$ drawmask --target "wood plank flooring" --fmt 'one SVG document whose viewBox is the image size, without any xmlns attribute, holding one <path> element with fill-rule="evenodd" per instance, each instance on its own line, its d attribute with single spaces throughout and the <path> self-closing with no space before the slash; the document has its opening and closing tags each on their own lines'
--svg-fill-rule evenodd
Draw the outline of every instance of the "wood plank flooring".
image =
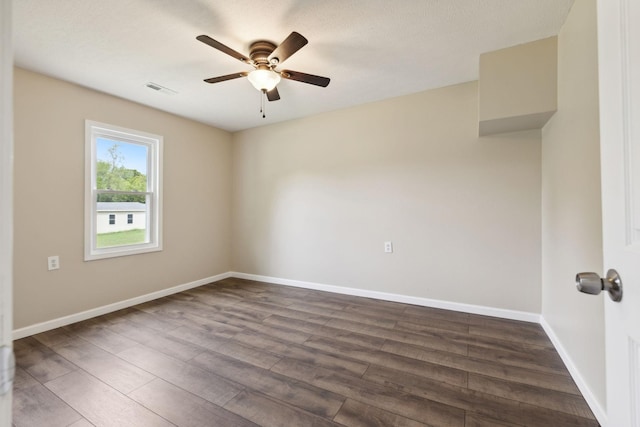
<svg viewBox="0 0 640 427">
<path fill-rule="evenodd" d="M 287 426 L 441 426 L 464 427 L 505 426 L 599 426 L 540 325 L 231 278 L 165 298 L 16 341 L 17 372 L 14 390 L 14 427 L 25 426 Z"/>
</svg>

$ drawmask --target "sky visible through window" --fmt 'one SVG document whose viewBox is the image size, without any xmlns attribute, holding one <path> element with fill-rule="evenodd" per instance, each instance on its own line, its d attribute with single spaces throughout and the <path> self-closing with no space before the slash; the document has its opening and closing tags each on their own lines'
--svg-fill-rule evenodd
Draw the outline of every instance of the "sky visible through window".
<svg viewBox="0 0 640 427">
<path fill-rule="evenodd" d="M 111 162 L 112 157 L 108 151 L 114 144 L 118 144 L 118 151 L 122 157 L 120 166 L 122 166 L 128 169 L 134 169 L 146 176 L 147 172 L 147 146 L 143 145 L 111 140 L 106 138 L 100 137 L 96 139 L 97 159 L 104 161 Z"/>
</svg>

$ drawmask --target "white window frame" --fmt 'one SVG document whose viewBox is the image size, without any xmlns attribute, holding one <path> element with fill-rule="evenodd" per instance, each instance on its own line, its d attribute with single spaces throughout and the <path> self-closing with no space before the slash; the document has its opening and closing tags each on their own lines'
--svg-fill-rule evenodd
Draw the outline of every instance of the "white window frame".
<svg viewBox="0 0 640 427">
<path fill-rule="evenodd" d="M 87 261 L 153 252 L 162 250 L 162 176 L 163 154 L 163 140 L 162 136 L 89 120 L 85 120 L 85 250 L 84 259 Z M 148 195 L 147 230 L 148 243 L 100 248 L 96 248 L 97 220 L 97 194 L 105 190 L 98 190 L 96 180 L 96 168 L 97 164 L 96 143 L 99 137 L 130 143 L 144 145 L 148 148 L 147 167 L 147 192 L 142 194 Z"/>
</svg>

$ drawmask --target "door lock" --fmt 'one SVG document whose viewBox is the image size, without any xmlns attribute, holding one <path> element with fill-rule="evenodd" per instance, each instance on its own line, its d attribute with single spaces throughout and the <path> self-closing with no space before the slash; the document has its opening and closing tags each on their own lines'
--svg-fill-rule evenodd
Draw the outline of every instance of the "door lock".
<svg viewBox="0 0 640 427">
<path fill-rule="evenodd" d="M 621 301 L 622 297 L 622 282 L 620 277 L 616 270 L 609 269 L 605 278 L 601 278 L 597 273 L 589 272 L 578 273 L 576 276 L 576 286 L 578 290 L 583 293 L 595 295 L 599 294 L 602 290 L 606 290 L 609 294 L 610 298 L 615 302 Z"/>
</svg>

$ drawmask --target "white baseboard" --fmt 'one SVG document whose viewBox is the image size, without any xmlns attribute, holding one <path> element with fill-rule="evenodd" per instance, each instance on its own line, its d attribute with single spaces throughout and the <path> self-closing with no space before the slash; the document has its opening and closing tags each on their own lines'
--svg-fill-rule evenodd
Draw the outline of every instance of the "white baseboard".
<svg viewBox="0 0 640 427">
<path fill-rule="evenodd" d="M 443 309 L 468 313 L 490 316 L 536 323 L 540 323 L 540 315 L 536 313 L 512 310 L 476 305 L 438 300 L 376 291 L 330 285 L 258 275 L 235 272 L 231 272 L 229 277 L 233 277 L 295 287 L 317 290 L 363 297 L 409 304 Z"/>
<path fill-rule="evenodd" d="M 544 318 L 541 316 L 540 324 L 551 341 L 564 363 L 577 386 L 600 425 L 605 426 L 609 425 L 606 412 L 602 407 L 585 381 L 583 377 L 570 356 L 555 333 L 553 329 Z"/>
<path fill-rule="evenodd" d="M 14 340 L 37 334 L 63 326 L 109 313 L 177 293 L 230 277 L 231 273 L 228 272 L 217 275 L 154 292 L 122 301 L 88 310 L 78 313 L 66 316 L 18 329 L 13 331 L 13 338 Z"/>
<path fill-rule="evenodd" d="M 536 313 L 512 310 L 446 301 L 375 291 L 287 279 L 235 272 L 228 272 L 217 275 L 104 306 L 22 328 L 13 331 L 13 340 L 33 335 L 73 323 L 85 320 L 156 299 L 231 277 L 265 282 L 275 284 L 370 298 L 469 313 L 530 322 L 541 324 L 566 366 L 575 382 L 598 421 L 602 425 L 608 425 L 606 413 L 593 394 L 552 328 L 541 315 Z"/>
<path fill-rule="evenodd" d="M 73 323 L 78 322 L 150 301 L 230 277 L 234 277 L 276 284 L 364 297 L 456 311 L 530 322 L 540 323 L 540 315 L 535 313 L 460 303 L 375 291 L 279 278 L 235 272 L 228 272 L 202 279 L 122 301 L 21 328 L 13 331 L 13 340 L 19 339 L 40 333 Z"/>
</svg>

